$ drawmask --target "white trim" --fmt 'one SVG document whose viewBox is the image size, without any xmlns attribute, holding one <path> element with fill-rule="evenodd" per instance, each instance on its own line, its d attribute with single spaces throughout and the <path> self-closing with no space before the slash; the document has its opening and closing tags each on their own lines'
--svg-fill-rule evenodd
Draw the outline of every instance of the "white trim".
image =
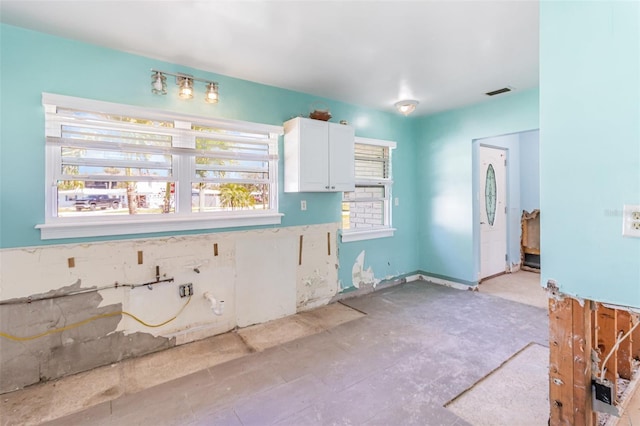
<svg viewBox="0 0 640 426">
<path fill-rule="evenodd" d="M 47 131 L 46 156 L 46 193 L 45 224 L 35 225 L 41 232 L 41 239 L 76 238 L 102 236 L 213 229 L 281 224 L 282 214 L 278 213 L 278 165 L 277 161 L 278 135 L 283 134 L 283 127 L 242 121 L 196 116 L 135 106 L 43 93 L 42 100 L 46 116 Z M 63 175 L 60 169 L 61 157 L 60 129 L 64 123 L 90 128 L 108 128 L 128 130 L 132 127 L 140 127 L 140 131 L 153 134 L 172 135 L 175 143 L 170 148 L 152 147 L 147 151 L 161 152 L 172 155 L 173 177 L 136 177 L 126 180 L 139 181 L 149 181 L 156 180 L 180 183 L 176 187 L 175 213 L 168 215 L 148 215 L 97 217 L 59 217 L 57 209 L 58 197 L 55 183 L 60 180 L 74 180 L 73 176 Z M 269 161 L 269 179 L 265 182 L 251 180 L 251 183 L 264 183 L 270 186 L 270 210 L 261 212 L 248 211 L 218 212 L 214 214 L 192 212 L 192 182 L 215 182 L 217 180 L 197 179 L 195 159 L 199 154 L 206 155 L 205 151 L 195 149 L 196 136 L 208 138 L 215 135 L 191 129 L 192 123 L 202 126 L 226 130 L 257 134 L 259 138 L 254 139 L 242 136 L 221 135 L 220 139 L 244 143 L 267 146 L 270 155 L 259 156 L 260 161 Z M 175 128 L 159 129 L 148 129 L 135 124 L 114 124 L 101 120 L 88 120 L 84 122 L 68 115 L 57 116 L 55 112 L 66 109 L 124 116 L 141 117 L 174 123 Z M 128 166 L 137 164 L 114 160 L 115 166 Z M 79 180 L 91 180 L 92 176 L 78 176 Z M 239 179 L 226 179 L 232 183 L 244 183 Z M 124 181 L 125 177 L 114 177 L 114 181 Z M 101 180 L 99 175 L 92 180 Z M 82 164 L 80 160 L 72 164 Z M 228 155 L 222 157 L 237 157 Z"/>
<path fill-rule="evenodd" d="M 235 130 L 243 130 L 257 132 L 263 132 L 278 135 L 284 135 L 284 130 L 283 126 L 279 126 L 227 119 L 214 118 L 180 113 L 145 107 L 114 103 L 49 93 L 42 92 L 42 103 L 47 111 L 52 111 L 52 106 L 82 110 L 98 111 L 103 113 L 123 115 L 124 116 L 131 115 L 136 116 L 140 114 L 151 115 L 155 118 L 173 122 L 177 121 L 194 122 L 201 124 L 210 124 L 223 128 L 231 128 Z"/>
<path fill-rule="evenodd" d="M 378 229 L 356 230 L 344 230 L 341 235 L 341 240 L 343 243 L 348 242 L 359 241 L 379 238 L 392 237 L 396 229 L 394 228 L 376 228 Z"/>
<path fill-rule="evenodd" d="M 395 149 L 397 144 L 393 141 L 384 140 L 378 139 L 374 139 L 355 136 L 355 143 L 358 144 L 363 144 L 377 146 L 382 146 L 387 147 L 391 149 Z"/>
<path fill-rule="evenodd" d="M 150 218 L 146 220 L 93 221 L 39 224 L 34 227 L 41 230 L 41 240 L 51 239 L 74 238 L 117 235 L 150 233 L 157 232 L 167 232 L 191 230 L 217 229 L 222 228 L 267 225 L 280 225 L 283 214 L 275 213 L 273 214 L 245 215 L 247 214 L 212 218 L 192 217 L 172 217 Z"/>
<path fill-rule="evenodd" d="M 396 229 L 392 227 L 392 208 L 391 204 L 393 184 L 391 173 L 387 179 L 371 178 L 361 178 L 355 182 L 356 188 L 352 191 L 345 192 L 355 192 L 358 186 L 377 186 L 384 187 L 385 195 L 384 199 L 377 199 L 374 201 L 382 201 L 384 213 L 384 227 L 372 229 L 352 229 L 342 230 L 341 239 L 342 243 L 349 242 L 360 241 L 380 238 L 393 237 Z M 375 146 L 388 148 L 389 157 L 388 162 L 389 171 L 392 173 L 392 150 L 396 148 L 397 144 L 393 141 L 360 137 L 355 136 L 355 144 Z M 342 197 L 342 202 L 352 203 L 365 202 L 369 200 L 345 200 L 344 191 Z"/>
<path fill-rule="evenodd" d="M 426 281 L 431 283 L 445 286 L 453 288 L 460 290 L 477 290 L 477 284 L 473 285 L 468 285 L 448 280 L 431 276 L 430 275 L 420 274 L 420 280 Z"/>
<path fill-rule="evenodd" d="M 418 274 L 413 274 L 415 275 L 412 275 L 405 277 L 405 282 L 413 282 L 422 280 L 422 276 Z"/>
</svg>

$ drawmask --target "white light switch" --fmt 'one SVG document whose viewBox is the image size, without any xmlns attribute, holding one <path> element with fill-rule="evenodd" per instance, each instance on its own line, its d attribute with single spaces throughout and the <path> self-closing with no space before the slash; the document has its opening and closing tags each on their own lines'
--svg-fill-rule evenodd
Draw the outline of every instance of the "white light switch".
<svg viewBox="0 0 640 426">
<path fill-rule="evenodd" d="M 397 196 L 394 200 L 394 204 L 395 206 L 399 206 L 399 199 Z"/>
<path fill-rule="evenodd" d="M 307 209 L 307 205 L 306 200 L 301 200 L 301 211 L 306 211 Z"/>
<path fill-rule="evenodd" d="M 640 238 L 640 205 L 623 205 L 623 230 L 622 232 L 623 236 L 635 237 Z"/>
</svg>

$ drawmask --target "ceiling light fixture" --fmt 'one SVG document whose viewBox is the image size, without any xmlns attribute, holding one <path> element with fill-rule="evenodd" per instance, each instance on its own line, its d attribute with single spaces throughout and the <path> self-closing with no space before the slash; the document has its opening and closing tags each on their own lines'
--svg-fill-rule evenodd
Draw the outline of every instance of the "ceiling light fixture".
<svg viewBox="0 0 640 426">
<path fill-rule="evenodd" d="M 420 103 L 416 100 L 403 100 L 395 103 L 394 105 L 398 111 L 405 115 L 406 116 L 412 113 L 416 108 L 416 106 Z"/>
<path fill-rule="evenodd" d="M 198 78 L 189 74 L 179 73 L 173 73 L 152 69 L 151 81 L 152 91 L 153 94 L 162 95 L 167 95 L 167 89 L 166 76 L 173 76 L 176 80 L 176 84 L 179 88 L 178 92 L 178 96 L 183 99 L 192 99 L 194 94 L 194 81 L 202 82 L 206 84 L 205 101 L 208 103 L 215 103 L 219 102 L 218 83 L 208 80 Z"/>
</svg>

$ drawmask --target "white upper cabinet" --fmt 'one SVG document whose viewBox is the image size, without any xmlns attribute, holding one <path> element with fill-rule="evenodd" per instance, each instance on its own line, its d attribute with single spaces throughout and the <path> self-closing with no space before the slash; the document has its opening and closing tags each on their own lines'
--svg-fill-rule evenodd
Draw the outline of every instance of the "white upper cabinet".
<svg viewBox="0 0 640 426">
<path fill-rule="evenodd" d="M 354 173 L 354 147 L 355 133 L 353 127 L 323 121 L 299 117 L 287 121 L 284 125 L 284 163 L 285 171 L 284 176 L 285 192 L 339 192 L 355 190 Z"/>
</svg>

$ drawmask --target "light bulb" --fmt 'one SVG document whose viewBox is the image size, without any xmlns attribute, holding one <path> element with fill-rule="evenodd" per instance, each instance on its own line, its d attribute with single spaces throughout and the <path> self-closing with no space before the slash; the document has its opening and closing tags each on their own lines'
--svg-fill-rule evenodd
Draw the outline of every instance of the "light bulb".
<svg viewBox="0 0 640 426">
<path fill-rule="evenodd" d="M 413 112 L 416 108 L 419 102 L 415 100 L 403 100 L 405 101 L 400 101 L 395 104 L 395 106 L 398 110 L 400 112 L 406 116 Z"/>
<path fill-rule="evenodd" d="M 208 103 L 217 103 L 219 99 L 218 91 L 218 87 L 217 83 L 212 82 L 207 84 L 207 88 L 205 96 L 205 101 Z"/>
<path fill-rule="evenodd" d="M 183 99 L 189 99 L 193 98 L 193 80 L 190 78 L 186 77 L 182 77 L 180 81 L 179 97 Z"/>
<path fill-rule="evenodd" d="M 166 78 L 163 74 L 159 72 L 155 72 L 152 76 L 152 93 L 161 95 L 165 95 L 167 93 L 166 88 Z"/>
</svg>

